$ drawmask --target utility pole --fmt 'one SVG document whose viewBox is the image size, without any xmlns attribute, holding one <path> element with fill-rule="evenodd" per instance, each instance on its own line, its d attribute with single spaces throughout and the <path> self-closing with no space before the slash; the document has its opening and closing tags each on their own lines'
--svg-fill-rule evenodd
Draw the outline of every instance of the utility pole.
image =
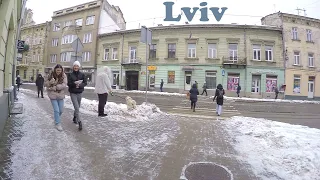
<svg viewBox="0 0 320 180">
<path fill-rule="evenodd" d="M 147 28 L 146 26 L 142 26 L 141 30 L 140 41 L 141 42 L 146 44 L 146 75 L 145 92 L 146 90 L 145 99 L 146 104 L 147 102 L 148 85 L 148 78 L 149 80 L 148 75 L 149 75 L 148 70 L 148 56 L 149 46 L 151 45 L 152 41 L 152 33 L 151 29 Z"/>
</svg>

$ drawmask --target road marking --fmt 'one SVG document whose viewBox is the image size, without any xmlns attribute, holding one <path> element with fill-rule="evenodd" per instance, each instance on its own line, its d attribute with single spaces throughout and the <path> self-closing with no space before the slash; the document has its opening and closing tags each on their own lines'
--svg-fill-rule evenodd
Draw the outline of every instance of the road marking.
<svg viewBox="0 0 320 180">
<path fill-rule="evenodd" d="M 198 115 L 185 114 L 173 113 L 169 113 L 169 114 L 177 116 L 185 117 L 189 117 L 200 118 L 204 119 L 217 120 L 217 119 L 219 120 L 223 120 L 227 118 L 227 117 L 210 116 Z"/>
<path fill-rule="evenodd" d="M 188 109 L 192 110 L 191 109 L 190 107 L 179 106 L 175 106 L 175 107 L 171 109 L 181 109 L 186 110 L 184 109 L 188 110 L 186 109 L 190 110 Z M 196 108 L 196 110 L 204 110 L 211 111 L 215 111 L 215 109 L 213 108 L 209 109 L 211 108 Z M 236 112 L 238 112 L 238 110 L 228 109 L 223 109 L 223 111 Z"/>
</svg>

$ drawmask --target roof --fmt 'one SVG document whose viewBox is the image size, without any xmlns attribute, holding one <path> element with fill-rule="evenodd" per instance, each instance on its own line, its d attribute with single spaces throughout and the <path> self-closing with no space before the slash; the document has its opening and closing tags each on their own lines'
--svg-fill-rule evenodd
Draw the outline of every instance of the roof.
<svg viewBox="0 0 320 180">
<path fill-rule="evenodd" d="M 52 21 L 46 21 L 48 22 L 37 24 L 26 26 L 24 26 L 20 29 L 23 30 L 24 29 L 35 28 L 43 26 L 45 26 Z"/>
<path fill-rule="evenodd" d="M 313 18 L 305 16 L 297 15 L 295 14 L 283 13 L 279 11 L 280 12 L 270 14 L 262 18 L 261 17 L 261 21 L 262 21 L 266 18 L 270 16 L 272 16 L 276 14 L 280 14 L 279 13 L 285 16 L 286 17 L 291 17 L 303 19 L 311 21 L 315 21 L 320 23 L 320 19 Z"/>
<path fill-rule="evenodd" d="M 248 25 L 228 24 L 189 24 L 187 25 L 175 25 L 163 26 L 153 27 L 149 28 L 152 30 L 156 30 L 175 29 L 194 28 L 225 28 L 244 29 L 257 29 L 275 31 L 282 31 L 282 29 L 275 26 L 257 25 Z M 130 30 L 124 30 L 112 32 L 110 33 L 100 34 L 99 37 L 112 36 L 110 35 L 125 34 L 130 33 L 139 32 L 142 30 L 140 29 L 132 29 Z"/>
</svg>

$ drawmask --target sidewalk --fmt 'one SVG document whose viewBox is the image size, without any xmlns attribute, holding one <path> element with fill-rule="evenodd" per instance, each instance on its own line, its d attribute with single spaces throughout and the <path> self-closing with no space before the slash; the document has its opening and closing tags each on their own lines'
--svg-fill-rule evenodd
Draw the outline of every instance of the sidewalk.
<svg viewBox="0 0 320 180">
<path fill-rule="evenodd" d="M 246 165 L 242 164 L 236 160 L 236 154 L 229 144 L 229 136 L 220 128 L 220 121 L 207 120 L 194 118 L 185 118 L 164 114 L 148 115 L 149 119 L 142 119 L 138 116 L 129 118 L 119 118 L 120 114 L 111 115 L 107 118 L 98 118 L 96 112 L 85 107 L 80 111 L 84 127 L 83 131 L 79 132 L 76 125 L 72 123 L 73 111 L 67 99 L 65 111 L 62 116 L 63 132 L 59 132 L 54 128 L 52 108 L 50 102 L 46 99 L 38 98 L 31 92 L 19 93 L 19 101 L 24 103 L 25 110 L 24 114 L 13 117 L 6 126 L 6 135 L 1 144 L 5 150 L 4 155 L 10 155 L 11 162 L 2 160 L 1 164 L 6 166 L 5 174 L 9 175 L 11 179 L 66 179 L 71 180 L 75 179 L 102 180 L 179 180 L 183 167 L 191 162 L 213 162 L 227 167 L 233 174 L 235 180 L 246 180 L 257 179 Z M 9 141 L 10 145 L 4 143 Z"/>
</svg>

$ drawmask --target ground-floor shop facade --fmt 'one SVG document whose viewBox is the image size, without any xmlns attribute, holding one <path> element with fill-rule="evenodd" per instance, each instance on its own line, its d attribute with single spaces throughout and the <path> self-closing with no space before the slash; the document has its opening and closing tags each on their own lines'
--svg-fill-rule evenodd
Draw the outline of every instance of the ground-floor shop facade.
<svg viewBox="0 0 320 180">
<path fill-rule="evenodd" d="M 16 71 L 16 75 L 19 75 L 22 81 L 27 82 L 35 82 L 38 75 L 39 74 L 45 75 L 44 74 L 44 68 L 41 66 L 18 66 Z"/>
<path fill-rule="evenodd" d="M 303 70 L 293 69 L 286 69 L 286 92 L 285 90 L 286 95 L 285 98 L 287 99 L 302 100 L 320 100 L 320 72 Z"/>
</svg>

